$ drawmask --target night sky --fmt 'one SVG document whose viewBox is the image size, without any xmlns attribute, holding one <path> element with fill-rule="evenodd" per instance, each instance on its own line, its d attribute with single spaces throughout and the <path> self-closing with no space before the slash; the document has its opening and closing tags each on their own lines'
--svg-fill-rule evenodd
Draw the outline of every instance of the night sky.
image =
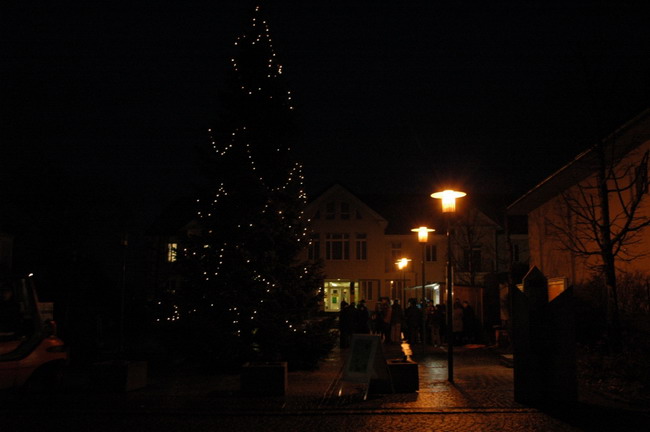
<svg viewBox="0 0 650 432">
<path fill-rule="evenodd" d="M 648 1 L 582 2 L 571 0 L 552 5 L 542 2 L 330 0 L 324 1 L 261 1 L 269 15 L 270 29 L 292 91 L 305 142 L 297 151 L 304 163 L 307 187 L 313 192 L 338 180 L 358 193 L 401 192 L 430 192 L 451 180 L 471 193 L 524 193 L 591 144 L 650 105 L 650 42 Z M 1 193 L 6 194 L 70 194 L 128 208 L 133 218 L 147 221 L 175 197 L 192 192 L 196 177 L 195 147 L 205 144 L 217 110 L 236 36 L 248 21 L 250 2 L 239 0 L 80 1 L 76 7 L 50 1 L 17 1 L 2 5 L 2 121 Z"/>
</svg>

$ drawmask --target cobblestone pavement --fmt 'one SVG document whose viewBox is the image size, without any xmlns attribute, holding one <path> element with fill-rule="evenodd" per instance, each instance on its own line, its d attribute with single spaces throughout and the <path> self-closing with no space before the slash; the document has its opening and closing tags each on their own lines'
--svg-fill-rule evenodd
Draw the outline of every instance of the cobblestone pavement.
<svg viewBox="0 0 650 432">
<path fill-rule="evenodd" d="M 395 414 L 353 413 L 343 412 L 339 413 L 307 414 L 302 413 L 267 415 L 235 415 L 195 413 L 191 415 L 180 415 L 176 413 L 109 414 L 103 413 L 76 413 L 72 415 L 50 415 L 19 420 L 15 417 L 3 421 L 3 431 L 11 432 L 45 430 L 86 430 L 95 432 L 112 431 L 198 431 L 226 431 L 251 432 L 258 431 L 309 432 L 358 431 L 456 431 L 460 432 L 475 431 L 505 431 L 580 431 L 586 429 L 574 428 L 543 414 L 535 413 L 451 413 L 442 415 L 438 414 Z"/>
<path fill-rule="evenodd" d="M 648 412 L 631 412 L 583 403 L 552 410 L 542 410 L 515 403 L 513 391 L 513 370 L 503 365 L 496 353 L 483 347 L 457 349 L 454 356 L 455 374 L 453 385 L 447 381 L 446 351 L 429 347 L 415 346 L 411 358 L 418 363 L 420 390 L 414 393 L 390 394 L 372 394 L 364 400 L 365 386 L 340 380 L 345 353 L 336 350 L 317 371 L 290 372 L 287 395 L 280 397 L 252 397 L 239 394 L 239 377 L 235 375 L 209 376 L 187 372 L 168 376 L 152 376 L 146 389 L 122 394 L 99 394 L 72 388 L 53 399 L 31 396 L 27 399 L 12 399 L 0 404 L 0 431 L 6 432 L 56 429 L 106 431 L 120 430 L 155 431 L 326 431 L 341 430 L 368 431 L 526 431 L 646 431 L 650 422 Z M 399 358 L 411 347 L 387 346 L 385 352 L 387 358 Z"/>
</svg>

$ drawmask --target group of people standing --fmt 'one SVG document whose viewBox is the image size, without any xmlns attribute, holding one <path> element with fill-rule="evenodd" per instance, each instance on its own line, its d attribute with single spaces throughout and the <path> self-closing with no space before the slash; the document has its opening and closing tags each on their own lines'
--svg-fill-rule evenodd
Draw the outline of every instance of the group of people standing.
<svg viewBox="0 0 650 432">
<path fill-rule="evenodd" d="M 452 311 L 452 327 L 453 341 L 454 345 L 463 345 L 477 343 L 480 338 L 480 327 L 473 308 L 469 304 L 466 300 L 462 302 L 458 299 L 455 299 Z"/>
<path fill-rule="evenodd" d="M 426 343 L 435 346 L 442 346 L 446 341 L 447 317 L 445 304 L 434 305 L 430 300 L 420 304 L 414 299 L 409 300 L 409 305 L 403 310 L 398 298 L 391 301 L 388 297 L 382 297 L 377 305 L 374 311 L 369 311 L 365 304 L 365 300 L 361 300 L 358 304 L 342 301 L 339 319 L 340 341 L 341 348 L 349 347 L 352 333 L 379 335 L 384 343 L 400 343 L 404 340 L 412 344 L 419 343 Z M 473 309 L 466 301 L 461 303 L 457 298 L 452 311 L 453 344 L 458 345 L 476 342 L 476 318 Z"/>
<path fill-rule="evenodd" d="M 380 335 L 384 343 L 390 343 L 394 342 L 401 343 L 401 323 L 403 319 L 403 312 L 398 299 L 393 300 L 392 305 L 388 298 L 382 298 L 375 311 L 369 311 L 365 304 L 365 300 L 361 300 L 357 305 L 353 302 L 349 304 L 345 301 L 341 302 L 341 309 L 339 318 L 340 344 L 341 348 L 345 348 L 349 347 L 352 334 L 356 333 L 361 334 L 375 334 Z"/>
</svg>

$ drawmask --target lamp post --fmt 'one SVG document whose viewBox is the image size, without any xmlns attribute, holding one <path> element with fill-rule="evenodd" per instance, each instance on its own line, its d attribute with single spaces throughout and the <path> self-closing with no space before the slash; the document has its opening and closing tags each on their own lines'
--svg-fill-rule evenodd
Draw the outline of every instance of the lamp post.
<svg viewBox="0 0 650 432">
<path fill-rule="evenodd" d="M 447 227 L 446 231 L 447 241 L 447 272 L 446 276 L 447 298 L 447 305 L 446 309 L 447 315 L 447 329 L 446 334 L 448 346 L 448 381 L 453 383 L 453 315 L 453 286 L 452 263 L 451 240 L 451 232 L 450 228 L 451 222 L 451 216 L 456 210 L 456 199 L 466 196 L 465 192 L 449 190 L 433 193 L 430 197 L 441 200 L 442 208 L 442 212 L 446 214 L 447 218 Z"/>
<path fill-rule="evenodd" d="M 405 287 L 405 270 L 411 260 L 412 259 L 405 258 L 401 258 L 395 263 L 400 271 L 401 269 L 403 278 L 402 283 L 402 293 Z M 399 300 L 403 302 L 403 298 L 399 298 L 401 299 Z"/>
<path fill-rule="evenodd" d="M 426 251 L 425 247 L 428 240 L 428 236 L 430 232 L 434 232 L 436 230 L 423 226 L 419 226 L 421 227 L 411 229 L 412 232 L 416 232 L 418 236 L 418 240 L 422 247 L 422 298 L 424 303 L 426 296 L 426 291 L 425 286 L 426 282 L 425 273 L 425 265 Z M 426 320 L 426 315 L 424 309 L 422 312 L 422 325 L 421 336 L 423 345 L 426 341 L 424 335 Z"/>
</svg>

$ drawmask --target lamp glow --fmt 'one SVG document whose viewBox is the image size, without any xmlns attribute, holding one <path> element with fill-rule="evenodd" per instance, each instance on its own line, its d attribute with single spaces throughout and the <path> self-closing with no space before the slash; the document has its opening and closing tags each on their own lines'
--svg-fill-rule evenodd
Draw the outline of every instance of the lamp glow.
<svg viewBox="0 0 650 432">
<path fill-rule="evenodd" d="M 418 241 L 421 243 L 426 243 L 428 240 L 428 234 L 435 231 L 435 229 L 433 229 L 423 226 L 420 227 L 411 229 L 412 232 L 416 232 L 418 235 Z"/>
<path fill-rule="evenodd" d="M 396 262 L 396 266 L 397 264 L 399 270 L 403 270 L 408 264 L 409 261 L 411 261 L 411 259 L 405 258 L 401 258 Z"/>
<path fill-rule="evenodd" d="M 440 199 L 442 203 L 442 212 L 445 213 L 455 212 L 456 208 L 456 199 L 466 196 L 465 192 L 456 191 L 452 190 L 444 190 L 444 191 L 431 194 L 431 198 Z"/>
</svg>

